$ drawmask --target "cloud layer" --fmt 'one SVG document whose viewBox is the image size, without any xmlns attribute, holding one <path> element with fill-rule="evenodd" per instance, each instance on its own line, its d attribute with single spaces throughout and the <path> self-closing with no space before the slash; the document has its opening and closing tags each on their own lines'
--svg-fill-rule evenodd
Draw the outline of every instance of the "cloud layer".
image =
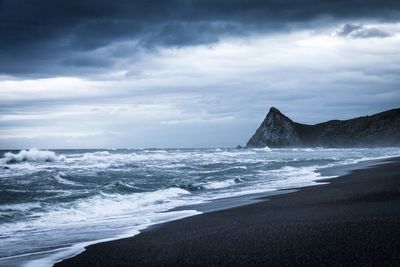
<svg viewBox="0 0 400 267">
<path fill-rule="evenodd" d="M 207 0 L 182 0 L 116 1 L 95 0 L 76 1 L 62 0 L 1 0 L 0 5 L 0 34 L 1 38 L 0 49 L 0 72 L 6 75 L 40 77 L 48 77 L 60 75 L 80 75 L 93 73 L 114 65 L 120 57 L 137 53 L 141 49 L 154 49 L 160 47 L 177 47 L 215 43 L 227 37 L 242 36 L 317 27 L 348 20 L 372 20 L 382 22 L 394 22 L 399 18 L 400 1 L 364 1 L 350 0 L 343 1 L 299 0 L 282 1 L 270 0 L 265 1 L 257 0 L 246 1 L 236 0 L 223 0 L 219 1 Z M 130 46 L 110 54 L 98 55 L 97 51 L 116 43 L 130 41 Z M 358 35 L 362 36 L 382 34 L 376 31 Z"/>
<path fill-rule="evenodd" d="M 367 28 L 361 25 L 349 24 L 345 24 L 341 29 L 337 31 L 337 36 L 356 38 L 385 38 L 390 36 L 390 34 L 384 31 L 374 27 L 369 27 Z"/>
<path fill-rule="evenodd" d="M 70 147 L 144 147 L 233 146 L 244 143 L 262 120 L 269 106 L 276 106 L 295 120 L 307 123 L 313 123 L 335 118 L 344 119 L 376 112 L 396 107 L 400 98 L 399 86 L 400 60 L 400 26 L 396 24 L 381 24 L 372 26 L 391 33 L 389 38 L 347 38 L 336 34 L 343 26 L 316 33 L 305 30 L 291 33 L 260 36 L 252 38 L 232 38 L 211 46 L 194 46 L 183 48 L 164 48 L 153 54 L 149 53 L 142 57 L 127 58 L 98 79 L 68 78 L 55 78 L 0 81 L 0 87 L 2 114 L 0 118 L 0 145 L 4 147 L 11 146 Z"/>
<path fill-rule="evenodd" d="M 165 1 L 32 1 L 10 0 L 0 2 L 0 109 L 0 148 L 44 147 L 49 148 L 141 147 L 210 147 L 243 145 L 258 126 L 270 106 L 275 106 L 295 120 L 305 123 L 314 123 L 331 119 L 345 119 L 398 107 L 400 96 L 400 30 L 398 1 L 342 1 Z"/>
</svg>

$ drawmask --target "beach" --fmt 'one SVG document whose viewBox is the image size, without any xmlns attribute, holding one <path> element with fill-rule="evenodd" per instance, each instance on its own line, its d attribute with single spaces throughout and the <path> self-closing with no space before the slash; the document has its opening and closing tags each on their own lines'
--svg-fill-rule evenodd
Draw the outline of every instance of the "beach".
<svg viewBox="0 0 400 267">
<path fill-rule="evenodd" d="M 317 0 L 279 1 L 242 0 L 236 1 L 154 0 L 150 1 L 62 0 L 52 1 L 0 0 L 0 235 L 0 267 L 97 266 L 101 267 L 138 266 L 400 266 L 400 1 L 321 1 Z"/>
<path fill-rule="evenodd" d="M 154 226 L 143 231 L 137 236 L 88 246 L 83 253 L 56 264 L 55 266 L 148 266 L 171 265 L 221 266 L 307 266 L 396 266 L 400 261 L 400 157 L 383 160 L 377 165 L 352 171 L 337 178 L 329 179 L 318 185 L 306 187 L 288 193 L 268 197 L 263 201 L 243 206 L 210 212 Z"/>
</svg>

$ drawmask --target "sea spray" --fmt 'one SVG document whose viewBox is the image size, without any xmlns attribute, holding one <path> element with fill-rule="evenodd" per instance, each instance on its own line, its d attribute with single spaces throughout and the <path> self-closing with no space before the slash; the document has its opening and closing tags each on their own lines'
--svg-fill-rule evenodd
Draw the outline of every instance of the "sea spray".
<svg viewBox="0 0 400 267">
<path fill-rule="evenodd" d="M 64 157 L 62 156 L 57 156 L 55 152 L 46 150 L 41 150 L 34 148 L 33 148 L 29 150 L 22 150 L 19 152 L 15 154 L 10 152 L 5 153 L 4 157 L 2 160 L 7 164 L 17 163 L 29 161 L 27 162 L 50 162 L 64 159 Z"/>
</svg>

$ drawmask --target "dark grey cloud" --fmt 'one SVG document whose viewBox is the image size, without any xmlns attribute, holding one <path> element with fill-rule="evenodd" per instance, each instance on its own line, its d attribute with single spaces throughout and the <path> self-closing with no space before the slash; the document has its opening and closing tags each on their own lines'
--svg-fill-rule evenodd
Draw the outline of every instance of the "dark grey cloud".
<svg viewBox="0 0 400 267">
<path fill-rule="evenodd" d="M 144 1 L 94 0 L 75 1 L 65 0 L 1 0 L 0 5 L 0 74 L 41 76 L 72 75 L 91 71 L 97 67 L 107 67 L 113 64 L 113 57 L 109 54 L 107 60 L 97 53 L 95 57 L 81 55 L 92 52 L 115 43 L 130 40 L 136 43 L 126 53 L 133 53 L 137 50 L 169 46 L 183 46 L 212 43 L 228 36 L 239 36 L 262 32 L 279 31 L 318 24 L 322 21 L 352 20 L 399 21 L 400 2 L 396 0 L 382 1 L 374 1 L 342 0 L 338 1 L 316 0 L 291 0 L 287 1 L 269 0 L 264 1 L 258 0 L 245 1 L 241 0 L 148 0 Z M 375 29 L 358 33 L 359 37 L 384 37 L 384 32 Z"/>
<path fill-rule="evenodd" d="M 368 29 L 364 29 L 356 31 L 352 36 L 354 38 L 371 38 L 375 37 L 382 38 L 390 37 L 391 35 L 388 33 L 379 29 L 375 28 L 370 28 Z"/>
<path fill-rule="evenodd" d="M 342 28 L 341 29 L 337 31 L 337 35 L 344 37 L 359 38 L 384 38 L 392 36 L 388 33 L 384 31 L 374 27 L 371 27 L 367 28 L 362 25 L 356 24 L 344 24 Z"/>
<path fill-rule="evenodd" d="M 360 25 L 348 24 L 344 24 L 342 28 L 341 29 L 337 31 L 337 34 L 344 37 L 349 35 L 355 31 L 362 29 L 362 26 Z"/>
<path fill-rule="evenodd" d="M 70 57 L 62 61 L 63 65 L 67 66 L 76 67 L 84 67 L 89 68 L 93 67 L 95 68 L 99 68 L 103 67 L 104 68 L 112 66 L 113 64 L 112 60 L 106 57 L 102 57 L 100 58 L 92 55 L 82 54 L 83 55 L 76 54 L 78 55 L 73 55 Z"/>
</svg>

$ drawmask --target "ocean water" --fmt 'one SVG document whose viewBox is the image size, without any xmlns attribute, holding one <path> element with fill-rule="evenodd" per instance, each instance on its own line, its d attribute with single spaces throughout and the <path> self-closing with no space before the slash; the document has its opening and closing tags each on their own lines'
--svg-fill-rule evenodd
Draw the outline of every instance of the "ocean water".
<svg viewBox="0 0 400 267">
<path fill-rule="evenodd" d="M 159 223 L 199 214 L 193 204 L 204 204 L 216 199 L 266 192 L 271 192 L 281 189 L 312 185 L 322 176 L 315 170 L 321 168 L 354 163 L 364 160 L 381 158 L 400 155 L 400 148 L 329 149 L 319 148 L 291 149 L 218 149 L 129 149 L 107 150 L 44 150 L 0 151 L 0 266 L 50 266 L 57 261 L 80 252 L 85 245 L 137 234 L 144 228 Z M 189 205 L 193 208 L 173 209 Z"/>
</svg>

